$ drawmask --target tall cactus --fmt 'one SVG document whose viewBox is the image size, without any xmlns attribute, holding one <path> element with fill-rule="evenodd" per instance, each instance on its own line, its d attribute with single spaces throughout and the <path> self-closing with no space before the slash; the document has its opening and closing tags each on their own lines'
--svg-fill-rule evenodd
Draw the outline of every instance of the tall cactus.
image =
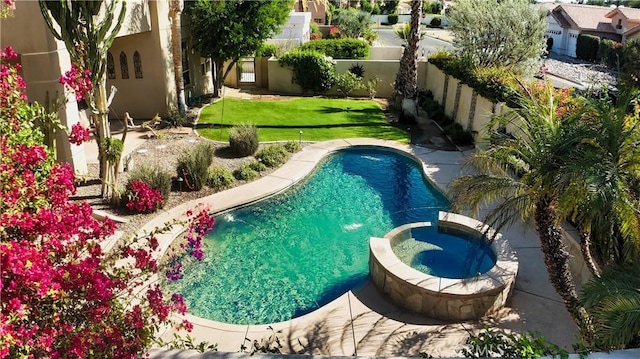
<svg viewBox="0 0 640 359">
<path fill-rule="evenodd" d="M 113 189 L 116 172 L 119 164 L 119 156 L 113 156 L 113 149 L 107 147 L 117 139 L 112 139 L 109 126 L 105 71 L 107 53 L 122 24 L 126 10 L 126 4 L 124 0 L 39 0 L 40 10 L 49 29 L 55 38 L 64 42 L 73 62 L 91 71 L 90 79 L 94 86 L 92 93 L 88 95 L 86 99 L 92 113 L 91 118 L 93 124 L 99 152 L 100 170 L 100 178 L 102 182 L 102 196 L 107 197 L 109 189 L 114 199 L 116 194 Z"/>
</svg>

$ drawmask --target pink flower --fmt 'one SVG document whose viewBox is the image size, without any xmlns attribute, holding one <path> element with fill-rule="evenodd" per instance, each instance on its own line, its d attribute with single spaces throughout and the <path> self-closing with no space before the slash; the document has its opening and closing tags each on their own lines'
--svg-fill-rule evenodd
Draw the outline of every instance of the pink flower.
<svg viewBox="0 0 640 359">
<path fill-rule="evenodd" d="M 4 59 L 5 60 L 10 60 L 14 59 L 18 57 L 18 55 L 13 49 L 11 46 L 7 46 L 4 50 L 0 50 L 0 58 Z M 10 5 L 11 1 L 9 1 L 8 5 Z M 7 0 L 5 0 L 5 3 L 7 3 Z"/>
<path fill-rule="evenodd" d="M 69 135 L 69 142 L 76 145 L 79 145 L 89 140 L 90 136 L 90 132 L 89 129 L 84 128 L 80 123 L 77 123 L 72 126 L 71 132 Z"/>
<path fill-rule="evenodd" d="M 125 206 L 130 210 L 141 213 L 152 212 L 159 208 L 163 202 L 163 198 L 161 193 L 158 189 L 153 189 L 145 182 L 134 180 L 129 183 L 128 194 L 129 199 Z"/>
<path fill-rule="evenodd" d="M 76 97 L 76 101 L 81 101 L 89 95 L 93 89 L 93 85 L 90 78 L 92 72 L 88 69 L 82 69 L 78 67 L 79 66 L 72 62 L 72 68 L 59 78 L 59 83 L 64 85 L 68 89 L 74 92 Z"/>
</svg>

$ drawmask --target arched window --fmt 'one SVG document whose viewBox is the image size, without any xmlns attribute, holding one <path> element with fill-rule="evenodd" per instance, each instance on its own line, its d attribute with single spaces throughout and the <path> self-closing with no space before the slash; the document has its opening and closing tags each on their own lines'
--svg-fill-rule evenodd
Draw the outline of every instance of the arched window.
<svg viewBox="0 0 640 359">
<path fill-rule="evenodd" d="M 120 55 L 121 79 L 129 79 L 128 65 L 126 53 L 122 52 L 121 51 Z"/>
<path fill-rule="evenodd" d="M 139 79 L 143 78 L 143 73 L 142 68 L 141 59 L 140 55 L 138 51 L 135 51 L 133 57 L 135 78 Z"/>
<path fill-rule="evenodd" d="M 116 79 L 115 69 L 114 60 L 112 55 L 111 52 L 108 52 L 107 55 L 107 73 L 108 79 Z"/>
</svg>

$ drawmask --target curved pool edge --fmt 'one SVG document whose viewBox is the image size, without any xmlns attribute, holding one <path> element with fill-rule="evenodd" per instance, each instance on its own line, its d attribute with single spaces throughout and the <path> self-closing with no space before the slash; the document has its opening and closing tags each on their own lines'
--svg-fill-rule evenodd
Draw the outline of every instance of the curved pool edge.
<svg viewBox="0 0 640 359">
<path fill-rule="evenodd" d="M 402 233 L 417 227 L 431 226 L 430 222 L 419 222 L 406 224 L 395 228 L 382 237 L 371 237 L 369 242 L 370 252 L 369 266 L 371 279 L 377 288 L 399 305 L 413 312 L 444 320 L 465 320 L 478 319 L 502 308 L 513 291 L 518 270 L 518 262 L 516 254 L 502 235 L 483 223 L 472 218 L 455 213 L 439 211 L 438 227 L 454 228 L 469 234 L 485 234 L 492 239 L 491 247 L 496 256 L 496 263 L 488 272 L 471 278 L 457 279 L 437 277 L 420 271 L 401 261 L 393 251 L 391 245 L 392 240 Z"/>
<path fill-rule="evenodd" d="M 208 208 L 209 212 L 215 214 L 251 204 L 282 192 L 304 179 L 311 174 L 322 160 L 333 153 L 342 149 L 358 147 L 363 148 L 376 148 L 389 150 L 410 157 L 419 164 L 424 177 L 438 190 L 443 194 L 446 186 L 452 178 L 442 178 L 433 175 L 440 173 L 440 166 L 452 165 L 456 167 L 455 175 L 459 175 L 461 166 L 465 160 L 465 155 L 460 152 L 445 152 L 388 140 L 361 138 L 352 138 L 319 142 L 306 146 L 300 151 L 292 155 L 286 163 L 271 173 L 255 181 L 185 203 L 167 210 L 162 211 L 153 219 L 145 224 L 138 233 L 147 233 L 171 221 L 183 221 L 187 219 L 186 212 L 200 205 Z M 328 313 L 341 309 L 358 288 L 354 288 L 334 300 L 311 312 L 287 321 L 277 323 L 250 325 L 223 323 L 188 314 L 184 317 L 192 321 L 194 325 L 204 330 L 208 328 L 223 332 L 231 332 L 245 335 L 250 332 L 264 332 L 268 325 L 276 329 L 298 326 L 297 324 L 315 319 L 323 313 Z M 161 258 L 173 241 L 186 229 L 182 226 L 175 225 L 170 232 L 158 235 L 159 251 L 156 258 Z M 435 153 L 448 158 L 443 163 L 427 164 L 430 155 Z"/>
</svg>

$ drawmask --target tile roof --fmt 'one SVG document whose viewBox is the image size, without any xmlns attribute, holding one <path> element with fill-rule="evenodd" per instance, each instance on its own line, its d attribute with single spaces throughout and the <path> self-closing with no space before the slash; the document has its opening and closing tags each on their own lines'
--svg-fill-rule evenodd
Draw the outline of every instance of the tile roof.
<svg viewBox="0 0 640 359">
<path fill-rule="evenodd" d="M 630 36 L 640 31 L 640 25 L 637 25 L 627 30 L 624 34 L 625 38 L 626 37 Z"/>
<path fill-rule="evenodd" d="M 607 18 L 611 18 L 616 15 L 615 14 L 619 12 L 620 13 L 628 19 L 639 21 L 640 21 L 640 9 L 636 8 L 622 7 L 617 7 L 617 8 L 610 10 L 606 15 Z"/>
<path fill-rule="evenodd" d="M 611 11 L 610 8 L 591 5 L 567 4 L 560 4 L 552 11 L 559 14 L 562 9 L 567 15 L 568 21 L 574 24 L 581 29 L 585 30 L 614 31 L 614 30 L 610 23 L 612 21 L 605 16 Z"/>
</svg>

